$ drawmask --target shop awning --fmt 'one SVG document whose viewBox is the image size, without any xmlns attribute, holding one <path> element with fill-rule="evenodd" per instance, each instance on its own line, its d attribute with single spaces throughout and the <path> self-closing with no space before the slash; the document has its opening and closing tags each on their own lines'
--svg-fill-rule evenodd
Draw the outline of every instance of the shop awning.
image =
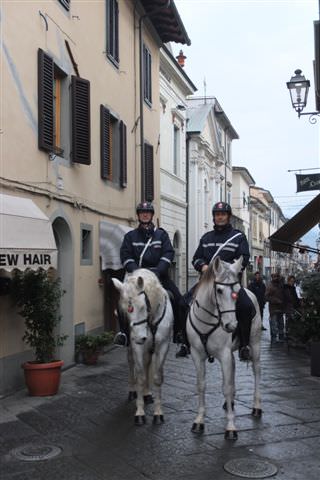
<svg viewBox="0 0 320 480">
<path fill-rule="evenodd" d="M 122 264 L 120 258 L 120 249 L 124 235 L 129 231 L 133 229 L 129 227 L 121 224 L 114 224 L 110 222 L 106 221 L 101 221 L 99 229 L 100 231 L 100 246 L 101 266 L 102 270 L 111 269 L 118 270 L 122 268 Z"/>
<path fill-rule="evenodd" d="M 51 223 L 47 216 L 42 212 L 32 200 L 25 198 L 7 195 L 0 193 L 0 269 L 4 269 L 8 271 L 15 269 L 24 270 L 28 268 L 35 270 L 39 268 L 47 269 L 51 267 L 57 268 L 57 250 Z"/>
<path fill-rule="evenodd" d="M 282 252 L 291 253 L 293 248 L 299 248 L 299 246 L 294 244 L 318 223 L 320 222 L 320 194 L 319 194 L 293 217 L 281 227 L 274 234 L 269 237 L 271 249 L 275 251 Z M 308 247 L 303 246 L 304 249 L 308 251 Z"/>
</svg>

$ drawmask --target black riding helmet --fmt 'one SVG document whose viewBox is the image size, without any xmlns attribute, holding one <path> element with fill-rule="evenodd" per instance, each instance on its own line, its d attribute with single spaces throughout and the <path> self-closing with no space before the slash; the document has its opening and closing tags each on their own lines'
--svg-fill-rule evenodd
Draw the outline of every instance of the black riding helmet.
<svg viewBox="0 0 320 480">
<path fill-rule="evenodd" d="M 137 205 L 136 209 L 136 213 L 138 214 L 144 212 L 149 212 L 153 214 L 155 213 L 153 205 L 151 202 L 145 201 L 146 202 L 141 202 Z"/>
<path fill-rule="evenodd" d="M 232 211 L 231 207 L 228 203 L 224 202 L 217 202 L 212 208 L 212 213 L 214 217 L 214 214 L 220 212 L 227 213 L 230 215 L 232 215 Z"/>
</svg>

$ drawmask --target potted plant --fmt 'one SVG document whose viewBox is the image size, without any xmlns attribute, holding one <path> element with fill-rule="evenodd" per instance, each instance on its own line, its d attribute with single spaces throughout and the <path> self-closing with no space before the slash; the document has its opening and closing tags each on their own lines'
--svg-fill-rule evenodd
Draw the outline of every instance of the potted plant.
<svg viewBox="0 0 320 480">
<path fill-rule="evenodd" d="M 288 330 L 290 342 L 296 345 L 301 345 L 310 351 L 311 369 L 311 375 L 320 376 L 320 272 L 312 272 L 305 275 L 301 282 L 302 293 L 303 297 L 301 307 L 301 311 L 295 314 L 290 322 Z"/>
<path fill-rule="evenodd" d="M 56 332 L 57 327 L 61 320 L 59 312 L 61 298 L 64 293 L 61 287 L 59 278 L 53 279 L 51 274 L 41 268 L 36 271 L 28 270 L 23 272 L 17 271 L 13 278 L 12 287 L 11 291 L 16 304 L 19 309 L 19 314 L 24 317 L 25 325 L 25 329 L 23 340 L 26 344 L 30 346 L 34 354 L 34 360 L 26 362 L 21 366 L 24 370 L 25 378 L 30 395 L 37 396 L 42 396 L 53 395 L 57 393 L 59 387 L 61 372 L 63 361 L 55 359 L 55 352 L 57 347 L 62 346 L 68 336 L 61 335 Z"/>
<path fill-rule="evenodd" d="M 90 365 L 96 364 L 99 356 L 103 351 L 104 347 L 112 343 L 114 337 L 114 333 L 110 331 L 107 331 L 97 335 L 84 334 L 76 336 L 75 345 L 75 351 L 77 359 L 82 359 L 83 363 Z"/>
</svg>

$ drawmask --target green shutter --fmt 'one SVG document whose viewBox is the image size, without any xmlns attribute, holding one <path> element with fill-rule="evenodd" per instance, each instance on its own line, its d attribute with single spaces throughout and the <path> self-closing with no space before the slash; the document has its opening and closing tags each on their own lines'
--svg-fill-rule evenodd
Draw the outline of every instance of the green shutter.
<svg viewBox="0 0 320 480">
<path fill-rule="evenodd" d="M 126 126 L 122 120 L 120 123 L 120 186 L 123 188 L 127 187 L 127 130 Z"/>
<path fill-rule="evenodd" d="M 91 136 L 90 121 L 90 81 L 78 77 L 72 76 L 71 90 L 72 94 L 72 162 L 88 165 L 91 164 L 91 144 L 90 140 Z"/>
<path fill-rule="evenodd" d="M 144 169 L 144 200 L 149 201 L 153 201 L 154 197 L 154 174 L 153 145 L 144 144 L 144 158 L 145 162 Z"/>
<path fill-rule="evenodd" d="M 111 180 L 112 174 L 112 168 L 111 147 L 110 143 L 111 139 L 111 130 L 110 111 L 102 105 L 100 105 L 100 145 L 101 167 L 101 178 Z"/>
<path fill-rule="evenodd" d="M 54 63 L 52 58 L 45 53 L 42 49 L 38 49 L 38 145 L 40 149 L 51 152 L 54 150 L 54 105 L 53 96 L 54 74 Z"/>
</svg>

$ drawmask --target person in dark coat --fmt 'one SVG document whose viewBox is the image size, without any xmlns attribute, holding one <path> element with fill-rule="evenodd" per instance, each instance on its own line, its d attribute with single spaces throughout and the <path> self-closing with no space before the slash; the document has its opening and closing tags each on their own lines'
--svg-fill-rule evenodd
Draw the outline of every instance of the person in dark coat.
<svg viewBox="0 0 320 480">
<path fill-rule="evenodd" d="M 285 331 L 288 332 L 288 328 L 290 321 L 296 310 L 299 310 L 300 306 L 300 302 L 295 285 L 296 279 L 294 275 L 288 275 L 287 282 L 284 286 L 285 308 L 284 307 L 285 315 Z"/>
<path fill-rule="evenodd" d="M 169 269 L 174 257 L 174 250 L 167 232 L 162 228 L 156 228 L 152 221 L 154 214 L 154 208 L 151 202 L 140 202 L 136 208 L 139 224 L 137 228 L 128 232 L 124 237 L 120 250 L 120 258 L 126 272 L 130 273 L 140 268 L 145 268 L 156 274 L 162 285 L 169 293 L 172 302 L 174 317 L 174 340 L 177 341 L 180 325 L 180 304 L 182 296 L 179 290 L 173 281 L 169 278 Z M 120 335 L 117 336 L 116 343 L 123 344 L 123 340 L 122 333 L 128 334 L 128 332 L 122 332 L 124 326 L 122 323 Z"/>
<path fill-rule="evenodd" d="M 193 257 L 192 263 L 195 269 L 201 274 L 207 269 L 213 257 L 217 255 L 224 261 L 230 263 L 242 256 L 243 258 L 242 267 L 242 271 L 246 268 L 250 257 L 248 242 L 244 233 L 232 227 L 230 220 L 232 213 L 231 207 L 228 203 L 222 202 L 218 202 L 213 206 L 212 211 L 214 226 L 213 230 L 203 235 Z M 251 360 L 251 354 L 249 345 L 251 325 L 251 321 L 256 312 L 255 307 L 243 288 L 239 291 L 238 299 L 236 305 L 236 314 L 238 322 L 238 333 L 240 341 L 239 356 L 240 360 Z"/>
<path fill-rule="evenodd" d="M 255 272 L 254 277 L 250 283 L 249 284 L 248 289 L 254 293 L 257 299 L 259 305 L 262 323 L 262 330 L 266 330 L 266 329 L 263 325 L 263 315 L 264 307 L 266 302 L 265 300 L 265 296 L 266 286 L 263 280 L 259 271 Z"/>
<path fill-rule="evenodd" d="M 271 275 L 271 281 L 266 290 L 265 298 L 269 303 L 270 323 L 271 343 L 280 342 L 284 342 L 284 321 L 285 301 L 285 297 L 284 286 L 283 281 L 279 273 L 275 273 Z"/>
</svg>

